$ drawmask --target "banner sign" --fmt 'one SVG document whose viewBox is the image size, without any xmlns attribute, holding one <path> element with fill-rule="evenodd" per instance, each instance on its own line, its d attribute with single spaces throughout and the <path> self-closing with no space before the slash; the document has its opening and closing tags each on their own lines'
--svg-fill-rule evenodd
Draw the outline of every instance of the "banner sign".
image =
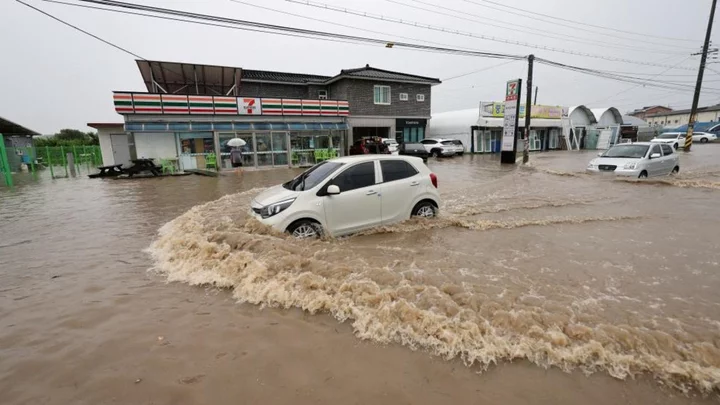
<svg viewBox="0 0 720 405">
<path fill-rule="evenodd" d="M 507 151 L 511 152 L 515 151 L 515 146 L 516 132 L 518 124 L 518 114 L 520 99 L 520 95 L 521 79 L 508 81 L 506 87 L 506 93 L 504 109 L 504 118 L 503 133 L 501 151 Z"/>
<path fill-rule="evenodd" d="M 563 118 L 564 107 L 558 106 L 536 105 L 532 105 L 531 118 L 552 119 L 559 119 Z M 503 117 L 505 110 L 505 103 L 493 102 L 485 104 L 483 109 L 485 113 L 489 114 L 493 117 Z M 525 105 L 520 105 L 518 117 L 525 118 Z"/>
</svg>

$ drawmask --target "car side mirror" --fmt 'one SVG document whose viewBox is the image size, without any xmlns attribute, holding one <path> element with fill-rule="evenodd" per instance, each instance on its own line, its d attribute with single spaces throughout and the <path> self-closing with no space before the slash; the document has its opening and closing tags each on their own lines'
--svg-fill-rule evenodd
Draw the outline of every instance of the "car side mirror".
<svg viewBox="0 0 720 405">
<path fill-rule="evenodd" d="M 656 159 L 661 157 L 661 154 L 659 153 L 654 153 L 650 155 L 650 159 Z"/>
<path fill-rule="evenodd" d="M 597 154 L 598 157 L 602 157 L 604 153 L 602 152 L 601 152 Z"/>
<path fill-rule="evenodd" d="M 327 189 L 327 194 L 330 195 L 337 195 L 341 193 L 340 188 L 336 185 L 332 184 L 334 185 L 329 185 Z"/>
</svg>

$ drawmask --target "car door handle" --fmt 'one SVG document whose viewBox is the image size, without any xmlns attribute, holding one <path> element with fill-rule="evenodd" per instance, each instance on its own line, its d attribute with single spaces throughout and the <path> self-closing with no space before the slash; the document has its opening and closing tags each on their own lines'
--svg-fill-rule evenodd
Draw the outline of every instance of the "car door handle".
<svg viewBox="0 0 720 405">
<path fill-rule="evenodd" d="M 418 186 L 419 184 L 419 182 L 415 181 L 414 181 L 410 183 L 410 186 Z"/>
<path fill-rule="evenodd" d="M 377 192 L 373 190 L 369 190 L 371 191 L 366 192 L 366 195 L 373 195 L 377 194 Z"/>
</svg>

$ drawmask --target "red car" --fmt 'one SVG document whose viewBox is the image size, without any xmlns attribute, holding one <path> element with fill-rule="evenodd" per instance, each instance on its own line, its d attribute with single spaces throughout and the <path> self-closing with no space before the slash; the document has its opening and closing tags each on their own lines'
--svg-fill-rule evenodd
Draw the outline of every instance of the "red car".
<svg viewBox="0 0 720 405">
<path fill-rule="evenodd" d="M 376 154 L 390 154 L 389 148 L 384 144 L 380 138 L 365 138 L 355 141 L 354 143 L 350 148 L 349 155 Z"/>
</svg>

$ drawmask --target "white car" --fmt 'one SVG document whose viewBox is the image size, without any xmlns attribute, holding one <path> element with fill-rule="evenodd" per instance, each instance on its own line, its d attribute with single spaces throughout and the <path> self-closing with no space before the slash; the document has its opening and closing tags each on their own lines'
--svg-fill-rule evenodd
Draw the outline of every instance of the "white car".
<svg viewBox="0 0 720 405">
<path fill-rule="evenodd" d="M 459 140 L 436 138 L 428 138 L 421 141 L 427 151 L 430 155 L 435 157 L 446 156 L 451 156 L 464 153 L 464 147 Z"/>
<path fill-rule="evenodd" d="M 396 155 L 398 154 L 398 149 L 399 145 L 397 141 L 393 139 L 386 138 L 382 138 L 382 142 L 387 146 L 391 154 Z"/>
<path fill-rule="evenodd" d="M 666 132 L 658 136 L 650 141 L 654 143 L 664 143 L 672 145 L 676 150 L 679 148 L 684 148 L 686 133 L 684 132 Z M 716 134 L 701 132 L 695 132 L 692 137 L 693 143 L 699 142 L 700 143 L 705 143 L 718 140 Z"/>
<path fill-rule="evenodd" d="M 373 227 L 401 222 L 413 216 L 434 217 L 440 205 L 437 176 L 430 171 L 420 158 L 407 156 L 377 155 L 358 155 L 325 161 L 317 164 L 292 180 L 264 191 L 251 201 L 251 215 L 263 223 L 283 232 L 287 232 L 298 238 L 316 238 L 325 234 L 335 237 L 365 230 Z"/>
<path fill-rule="evenodd" d="M 669 144 L 661 143 L 642 142 L 640 143 L 619 144 L 612 147 L 591 161 L 585 171 L 592 173 L 607 173 L 622 176 L 641 178 L 674 174 L 679 173 L 679 158 L 675 150 Z"/>
</svg>

